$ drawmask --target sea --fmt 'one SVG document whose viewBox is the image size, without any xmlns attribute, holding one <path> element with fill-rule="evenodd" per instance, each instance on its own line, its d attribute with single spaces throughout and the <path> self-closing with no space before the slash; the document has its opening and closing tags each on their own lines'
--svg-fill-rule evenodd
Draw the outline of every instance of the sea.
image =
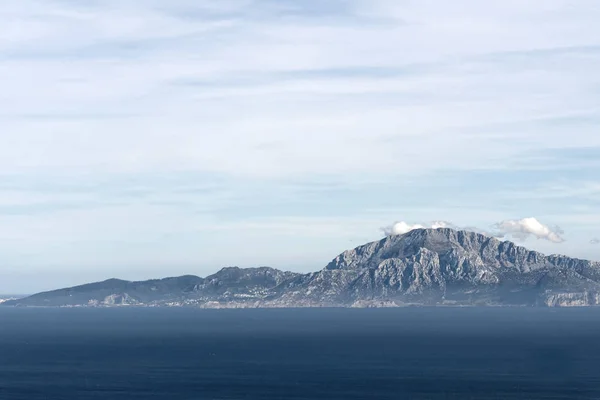
<svg viewBox="0 0 600 400">
<path fill-rule="evenodd" d="M 470 308 L 322 309 L 266 309 L 210 310 L 179 308 L 36 309 L 0 307 L 0 400 L 68 400 L 91 399 L 103 400 L 198 399 L 345 399 L 600 399 L 600 309 Z"/>
</svg>

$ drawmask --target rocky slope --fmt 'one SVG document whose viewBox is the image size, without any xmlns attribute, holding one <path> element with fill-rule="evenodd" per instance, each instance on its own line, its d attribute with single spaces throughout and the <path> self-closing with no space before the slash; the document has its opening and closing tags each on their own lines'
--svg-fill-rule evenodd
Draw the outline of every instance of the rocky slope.
<svg viewBox="0 0 600 400">
<path fill-rule="evenodd" d="M 285 307 L 443 305 L 576 306 L 600 305 L 600 263 L 559 256 L 546 256 L 506 241 L 501 241 L 476 233 L 446 229 L 418 229 L 402 235 L 392 236 L 342 253 L 320 271 L 303 275 L 266 268 L 245 269 L 226 268 L 207 278 L 188 276 L 141 282 L 113 280 L 40 294 L 4 304 L 13 305 L 58 306 L 113 305 L 119 304 L 169 306 L 191 305 L 205 307 Z"/>
<path fill-rule="evenodd" d="M 312 304 L 351 305 L 395 305 L 412 304 L 431 305 L 450 304 L 473 305 L 598 305 L 600 289 L 600 264 L 561 256 L 547 256 L 516 245 L 512 242 L 502 241 L 476 233 L 446 229 L 419 229 L 400 236 L 392 236 L 342 253 L 320 272 L 306 276 L 299 277 L 289 283 L 288 288 L 282 295 L 282 302 L 303 302 Z"/>
</svg>

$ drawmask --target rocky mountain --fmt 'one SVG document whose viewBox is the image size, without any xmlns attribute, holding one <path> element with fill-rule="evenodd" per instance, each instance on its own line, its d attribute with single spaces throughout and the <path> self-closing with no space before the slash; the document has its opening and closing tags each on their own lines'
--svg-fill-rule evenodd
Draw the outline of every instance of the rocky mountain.
<svg viewBox="0 0 600 400">
<path fill-rule="evenodd" d="M 403 235 L 392 236 L 345 252 L 338 256 L 321 271 L 296 278 L 287 284 L 287 290 L 283 292 L 280 299 L 282 303 L 294 303 L 367 306 L 404 305 L 516 305 L 539 306 L 600 305 L 600 263 L 554 255 L 549 257 L 507 241 L 502 241 L 476 233 L 442 228 L 414 230 Z"/>
<path fill-rule="evenodd" d="M 585 306 L 600 305 L 600 263 L 555 255 L 547 256 L 516 245 L 512 242 L 502 241 L 476 233 L 442 228 L 414 230 L 403 235 L 390 236 L 342 253 L 320 271 L 308 274 L 298 274 L 267 268 L 242 269 L 238 268 L 226 268 L 207 278 L 191 276 L 139 282 L 112 280 L 44 293 L 4 303 L 10 305 L 37 306 L 79 306 L 124 305 L 226 307 L 349 307 L 428 305 L 551 306 Z"/>
</svg>

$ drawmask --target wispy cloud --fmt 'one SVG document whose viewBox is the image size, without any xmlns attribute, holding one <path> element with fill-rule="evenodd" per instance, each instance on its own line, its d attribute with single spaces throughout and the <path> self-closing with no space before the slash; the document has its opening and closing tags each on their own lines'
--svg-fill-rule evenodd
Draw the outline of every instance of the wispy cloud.
<svg viewBox="0 0 600 400">
<path fill-rule="evenodd" d="M 48 126 L 48 121 L 9 121 L 8 129 L 19 132 L 20 139 L 11 139 L 11 150 L 0 152 L 3 170 L 41 166 L 54 169 L 80 168 L 120 171 L 186 168 L 253 177 L 292 176 L 397 170 L 408 174 L 451 167 L 461 169 L 510 167 L 527 152 L 577 142 L 600 145 L 591 128 L 571 133 L 567 142 L 563 130 L 551 133 L 528 126 L 527 133 L 493 132 L 491 128 L 505 122 L 529 124 L 530 119 L 597 108 L 596 95 L 589 91 L 600 56 L 593 48 L 595 24 L 584 1 L 564 14 L 558 1 L 542 8 L 519 5 L 472 7 L 428 7 L 384 1 L 335 2 L 326 6 L 312 2 L 302 5 L 264 1 L 225 1 L 223 6 L 212 6 L 205 2 L 104 2 L 94 3 L 36 2 L 25 0 L 6 9 L 10 21 L 27 21 L 31 29 L 7 26 L 0 46 L 8 55 L 0 67 L 7 83 L 2 104 L 5 114 L 63 115 Z M 575 45 L 586 62 L 550 52 L 538 54 L 534 51 Z M 117 110 L 139 116 L 132 121 L 114 121 L 101 116 Z M 410 144 L 413 151 L 398 158 L 389 142 Z M 278 151 L 267 152 L 260 146 L 266 142 L 278 142 Z M 204 87 L 171 84 L 186 81 L 207 82 Z M 43 152 L 31 154 L 31 143 L 36 141 Z M 429 163 L 418 163 L 418 154 L 429 154 Z M 25 87 L 35 87 L 36 95 L 33 99 Z M 338 154 L 335 164 L 330 162 L 331 154 Z M 585 75 L 587 85 L 577 83 Z"/>
<path fill-rule="evenodd" d="M 103 240 L 112 237 L 125 244 L 137 235 L 156 241 L 163 232 L 185 236 L 184 244 L 163 249 L 166 258 L 194 253 L 193 226 L 234 226 L 226 221 L 281 217 L 260 240 L 278 240 L 277 231 L 297 231 L 289 218 L 335 215 L 342 227 L 349 215 L 363 215 L 365 210 L 395 208 L 421 222 L 431 213 L 412 214 L 419 206 L 478 227 L 514 214 L 554 218 L 575 207 L 597 207 L 596 177 L 600 152 L 600 137 L 597 133 L 600 75 L 600 12 L 594 0 L 529 2 L 400 2 L 393 0 L 272 1 L 268 0 L 155 0 L 59 1 L 19 0 L 0 4 L 0 74 L 3 79 L 0 94 L 0 196 L 0 237 L 36 240 L 38 255 L 8 245 L 2 249 L 6 261 L 37 266 L 50 257 L 59 260 L 73 257 L 68 240 Z M 227 239 L 207 245 L 215 263 L 226 263 Z M 393 219 L 397 212 L 378 211 L 378 217 L 361 227 L 370 231 Z M 157 249 L 137 244 L 127 251 L 126 265 Z M 559 222 L 574 234 L 591 211 Z M 289 182 L 327 182 L 306 190 L 292 189 Z M 201 193 L 189 187 L 210 185 L 219 181 L 221 186 Z M 59 192 L 67 184 L 78 185 L 78 193 Z M 28 182 L 18 187 L 6 187 L 5 181 Z M 337 227 L 322 230 L 336 237 Z M 591 237 L 581 232 L 580 244 Z M 109 181 L 121 189 L 107 189 Z M 245 239 L 259 245 L 252 234 Z M 166 183 L 164 177 L 182 177 Z"/>
<path fill-rule="evenodd" d="M 594 238 L 590 240 L 590 244 L 591 244 L 595 245 L 600 244 L 600 239 L 596 238 Z"/>
</svg>

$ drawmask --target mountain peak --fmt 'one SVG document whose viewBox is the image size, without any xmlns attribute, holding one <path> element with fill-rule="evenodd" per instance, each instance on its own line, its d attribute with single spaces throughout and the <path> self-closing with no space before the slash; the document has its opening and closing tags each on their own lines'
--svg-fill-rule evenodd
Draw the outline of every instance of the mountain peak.
<svg viewBox="0 0 600 400">
<path fill-rule="evenodd" d="M 409 238 L 427 240 L 430 242 L 444 242 L 448 241 L 452 242 L 461 243 L 465 241 L 475 241 L 479 242 L 491 239 L 501 242 L 499 239 L 485 234 L 469 230 L 448 228 L 447 226 L 443 228 L 423 228 L 415 229 L 401 235 L 391 235 L 387 238 Z"/>
<path fill-rule="evenodd" d="M 3 304 L 12 305 L 81 306 L 148 305 L 155 306 L 240 307 L 370 306 L 387 305 L 528 305 L 562 306 L 571 305 L 600 305 L 600 263 L 560 256 L 547 256 L 527 249 L 509 241 L 502 241 L 479 233 L 447 228 L 418 229 L 399 235 L 389 236 L 344 252 L 337 257 L 321 271 L 305 274 L 286 272 L 267 267 L 251 268 L 227 267 L 206 278 L 187 276 L 135 282 L 114 279 L 40 294 Z"/>
<path fill-rule="evenodd" d="M 482 243 L 486 241 L 493 240 L 500 242 L 499 240 L 479 233 L 463 230 L 457 230 L 450 228 L 425 228 L 421 229 L 416 229 L 408 232 L 403 235 L 395 235 L 387 237 L 392 240 L 400 240 L 417 244 L 419 243 L 424 247 L 428 248 L 433 251 L 442 250 L 453 244 L 461 246 L 470 243 Z"/>
<path fill-rule="evenodd" d="M 454 250 L 479 252 L 483 247 L 490 243 L 500 247 L 501 241 L 478 233 L 467 231 L 459 231 L 449 228 L 429 229 L 415 229 L 401 235 L 390 235 L 378 241 L 369 243 L 343 253 L 326 266 L 326 269 L 353 269 L 358 265 L 369 268 L 375 268 L 382 260 L 393 258 L 402 259 L 414 256 L 419 253 L 421 249 L 426 249 L 439 255 L 444 255 Z"/>
</svg>

